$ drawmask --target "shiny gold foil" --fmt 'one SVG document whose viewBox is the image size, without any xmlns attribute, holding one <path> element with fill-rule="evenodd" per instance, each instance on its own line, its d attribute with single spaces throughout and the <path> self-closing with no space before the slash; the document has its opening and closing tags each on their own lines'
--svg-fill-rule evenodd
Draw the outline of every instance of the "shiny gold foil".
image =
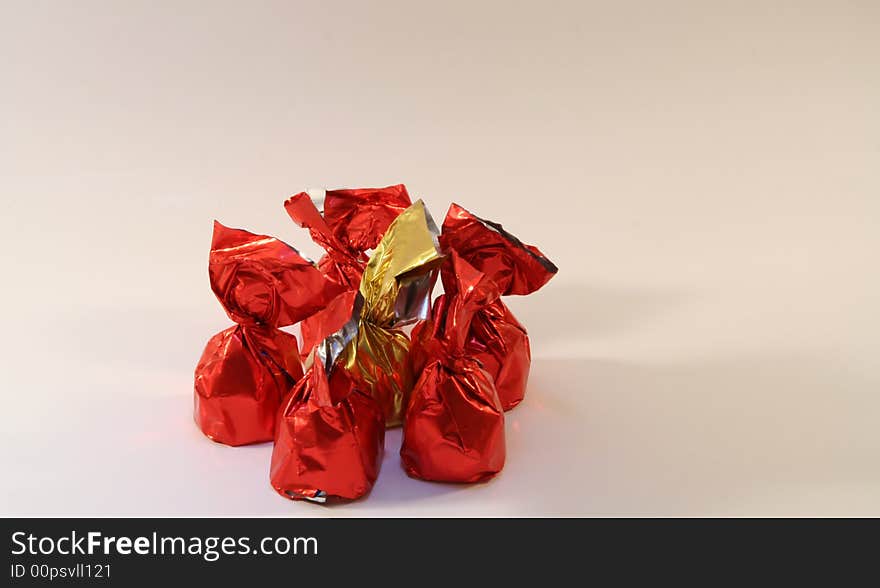
<svg viewBox="0 0 880 588">
<path fill-rule="evenodd" d="M 419 288 L 428 289 L 426 299 L 430 298 L 437 267 L 442 257 L 437 244 L 436 228 L 423 203 L 420 199 L 408 208 L 393 221 L 368 262 L 361 280 L 360 291 L 363 301 L 357 335 L 343 350 L 339 360 L 348 372 L 368 390 L 379 403 L 385 415 L 386 426 L 395 426 L 401 424 L 407 400 L 414 383 L 414 378 L 407 359 L 410 346 L 409 338 L 399 326 L 425 316 L 418 316 L 419 309 L 400 304 L 398 300 L 406 284 L 417 284 Z M 420 299 L 424 293 L 405 292 L 408 298 Z"/>
</svg>

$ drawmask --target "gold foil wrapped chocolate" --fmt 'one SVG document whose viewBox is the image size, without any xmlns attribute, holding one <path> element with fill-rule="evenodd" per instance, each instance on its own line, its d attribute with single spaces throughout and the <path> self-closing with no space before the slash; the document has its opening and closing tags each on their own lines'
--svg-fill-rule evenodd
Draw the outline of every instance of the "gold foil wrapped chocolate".
<svg viewBox="0 0 880 588">
<path fill-rule="evenodd" d="M 430 299 L 442 256 L 437 241 L 438 228 L 420 199 L 409 207 L 392 222 L 370 259 L 363 273 L 359 291 L 361 302 L 357 324 L 357 334 L 344 348 L 338 360 L 354 379 L 377 400 L 383 412 L 387 427 L 401 424 L 407 401 L 415 381 L 408 357 L 410 346 L 409 338 L 402 327 L 427 317 L 430 307 Z"/>
</svg>

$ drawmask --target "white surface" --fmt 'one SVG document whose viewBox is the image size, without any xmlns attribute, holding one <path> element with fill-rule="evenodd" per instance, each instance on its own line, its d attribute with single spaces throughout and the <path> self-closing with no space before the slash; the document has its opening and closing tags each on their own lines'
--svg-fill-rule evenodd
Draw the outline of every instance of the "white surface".
<svg viewBox="0 0 880 588">
<path fill-rule="evenodd" d="M 0 188 L 3 199 L 0 371 L 0 515 L 287 515 L 292 516 L 553 515 L 880 515 L 880 331 L 877 222 L 880 211 L 880 40 L 876 2 L 715 3 L 581 3 L 511 7 L 504 1 L 416 9 L 411 3 L 233 5 L 187 4 L 20 2 L 0 7 Z M 438 485 L 407 479 L 398 464 L 399 431 L 390 431 L 381 476 L 368 499 L 331 509 L 283 500 L 268 486 L 269 445 L 231 449 L 204 440 L 191 420 L 192 371 L 206 339 L 229 323 L 207 286 L 206 265 L 212 218 L 303 244 L 279 205 L 289 193 L 310 187 L 387 185 L 401 180 L 440 217 L 453 199 L 541 247 L 562 268 L 556 279 L 534 296 L 509 302 L 531 333 L 535 358 L 527 400 L 508 416 L 508 463 L 497 480 L 477 486 Z"/>
</svg>

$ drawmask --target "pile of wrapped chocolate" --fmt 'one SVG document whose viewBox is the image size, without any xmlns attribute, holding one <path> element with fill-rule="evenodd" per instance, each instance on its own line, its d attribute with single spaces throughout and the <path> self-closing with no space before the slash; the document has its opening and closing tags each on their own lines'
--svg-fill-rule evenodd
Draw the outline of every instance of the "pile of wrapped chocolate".
<svg viewBox="0 0 880 588">
<path fill-rule="evenodd" d="M 386 188 L 330 190 L 317 202 L 305 191 L 283 202 L 288 215 L 326 252 L 316 264 L 279 239 L 228 227 L 215 221 L 209 260 L 210 285 L 234 325 L 210 338 L 195 371 L 194 411 L 196 424 L 209 439 L 232 446 L 274 441 L 269 482 L 282 496 L 319 502 L 357 499 L 369 493 L 378 475 L 383 456 L 386 427 L 403 426 L 401 459 L 408 476 L 431 481 L 467 483 L 485 480 L 499 473 L 505 462 L 504 412 L 519 404 L 525 393 L 531 359 L 527 332 L 502 301 L 503 296 L 528 294 L 542 287 L 558 270 L 536 247 L 521 242 L 496 223 L 484 220 L 454 203 L 439 230 L 421 199 L 413 204 L 403 184 Z M 438 275 L 444 292 L 431 301 Z M 282 328 L 298 325 L 299 338 Z"/>
</svg>

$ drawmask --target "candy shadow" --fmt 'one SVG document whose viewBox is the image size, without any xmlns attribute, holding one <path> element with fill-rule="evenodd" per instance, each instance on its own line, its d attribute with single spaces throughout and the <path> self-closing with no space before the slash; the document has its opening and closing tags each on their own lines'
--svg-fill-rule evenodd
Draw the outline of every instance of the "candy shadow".
<svg viewBox="0 0 880 588">
<path fill-rule="evenodd" d="M 871 466 L 880 450 L 880 438 L 876 434 L 876 416 L 880 411 L 880 398 L 874 392 L 880 383 L 875 369 L 836 361 L 833 357 L 811 352 L 777 350 L 748 355 L 650 363 L 581 359 L 537 359 L 533 364 L 530 388 L 524 403 L 508 414 L 508 460 L 503 481 L 504 493 L 515 493 L 518 504 L 509 506 L 522 515 L 735 516 L 863 515 L 880 513 L 880 473 Z"/>
<path fill-rule="evenodd" d="M 580 358 L 535 358 L 525 402 L 507 414 L 507 461 L 504 471 L 489 483 L 470 485 L 437 484 L 408 478 L 399 463 L 400 429 L 388 430 L 383 466 L 373 492 L 362 501 L 326 507 L 288 501 L 276 494 L 268 482 L 271 444 L 232 448 L 206 440 L 192 421 L 190 391 L 162 393 L 177 386 L 162 379 L 132 378 L 127 365 L 79 366 L 88 381 L 70 380 L 66 369 L 21 384 L 28 393 L 13 404 L 17 415 L 0 435 L 0 459 L 8 475 L 0 494 L 4 515 L 204 515 L 227 514 L 259 516 L 794 516 L 801 515 L 860 516 L 880 514 L 880 473 L 874 465 L 880 449 L 875 420 L 880 411 L 878 371 L 871 365 L 840 361 L 829 355 L 781 350 L 748 355 L 642 362 Z"/>
<path fill-rule="evenodd" d="M 624 333 L 682 306 L 694 294 L 686 291 L 653 287 L 629 287 L 598 283 L 585 284 L 571 283 L 557 283 L 551 282 L 542 289 L 525 297 L 513 296 L 503 299 L 527 329 L 532 339 L 558 342 L 587 339 Z"/>
<path fill-rule="evenodd" d="M 345 505 L 356 512 L 361 505 L 370 509 L 377 506 L 392 506 L 396 508 L 395 516 L 408 516 L 418 514 L 418 507 L 425 502 L 431 502 L 444 497 L 464 492 L 478 488 L 482 484 L 450 484 L 424 481 L 408 477 L 402 466 L 399 453 L 402 439 L 402 428 L 397 427 L 386 431 L 385 453 L 380 474 L 370 495 L 354 503 Z"/>
</svg>

